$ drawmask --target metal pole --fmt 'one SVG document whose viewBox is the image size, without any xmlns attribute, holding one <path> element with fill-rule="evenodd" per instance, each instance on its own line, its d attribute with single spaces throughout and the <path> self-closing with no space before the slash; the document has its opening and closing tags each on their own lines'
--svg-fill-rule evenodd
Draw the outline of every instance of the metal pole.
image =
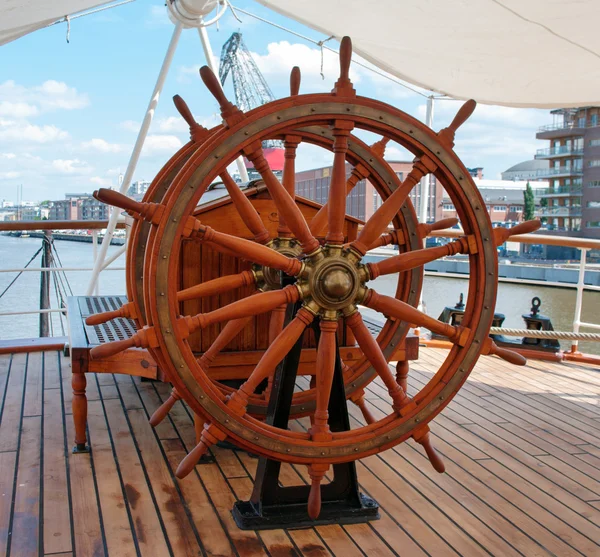
<svg viewBox="0 0 600 557">
<path fill-rule="evenodd" d="M 428 219 L 428 215 L 429 195 L 431 179 L 431 173 L 422 178 L 420 183 L 421 197 L 419 209 L 419 219 L 421 223 L 427 223 Z M 434 108 L 433 104 L 434 98 L 432 94 L 427 100 L 426 117 L 425 124 L 432 129 Z"/>
<path fill-rule="evenodd" d="M 588 249 L 582 247 L 581 251 L 579 271 L 577 287 L 577 291 L 575 307 L 575 313 L 573 323 L 573 332 L 578 333 L 581 325 L 581 312 L 584 288 L 585 270 L 587 253 Z M 573 340 L 571 348 L 571 352 L 577 352 L 578 346 L 578 340 Z"/>
<path fill-rule="evenodd" d="M 205 26 L 201 24 L 198 28 L 198 30 L 207 63 L 207 64 L 216 76 L 218 76 L 218 67 L 216 63 Z M 242 155 L 236 159 L 236 163 L 240 176 L 241 182 L 248 182 L 249 179 L 246 167 Z M 218 80 L 221 88 L 220 80 Z"/>
<path fill-rule="evenodd" d="M 156 109 L 163 86 L 171 64 L 182 30 L 182 24 L 178 22 L 175 26 L 172 37 L 170 42 L 153 91 L 149 102 L 148 107 L 129 161 L 120 190 L 121 193 L 126 194 L 139 159 L 140 154 Z M 99 255 L 95 262 L 94 269 L 85 295 L 89 296 L 93 293 L 109 246 L 111 242 L 120 212 L 121 211 L 113 208 L 109 221 L 100 249 Z"/>
<path fill-rule="evenodd" d="M 40 310 L 46 310 L 50 309 L 50 278 L 49 273 L 41 272 L 40 285 Z M 52 262 L 51 243 L 51 231 L 44 231 L 42 258 L 41 263 L 41 267 L 50 267 Z M 50 336 L 49 320 L 50 316 L 47 312 L 42 312 L 39 317 L 39 337 L 46 337 Z"/>
<path fill-rule="evenodd" d="M 93 263 L 95 266 L 98 256 L 98 232 L 95 228 L 91 233 L 92 237 Z M 99 296 L 99 276 L 96 282 L 94 295 Z"/>
</svg>

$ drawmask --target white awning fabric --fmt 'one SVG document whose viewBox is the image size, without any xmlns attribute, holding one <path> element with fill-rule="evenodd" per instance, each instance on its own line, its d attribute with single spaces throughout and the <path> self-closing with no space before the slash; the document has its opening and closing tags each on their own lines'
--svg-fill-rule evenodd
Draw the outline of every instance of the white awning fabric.
<svg viewBox="0 0 600 557">
<path fill-rule="evenodd" d="M 429 90 L 458 98 L 474 98 L 479 102 L 509 106 L 545 108 L 600 105 L 600 0 L 258 0 L 256 1 L 329 36 L 351 36 L 356 53 L 394 76 Z M 97 0 L 4 0 L 0 5 L 0 45 L 43 27 L 65 16 L 105 3 Z"/>
<path fill-rule="evenodd" d="M 473 98 L 479 102 L 517 107 L 549 108 L 600 105 L 600 0 L 256 0 L 261 4 L 338 40 L 346 34 L 352 38 L 354 52 L 394 76 L 429 90 L 458 98 Z"/>
<path fill-rule="evenodd" d="M 0 4 L 0 46 L 41 28 L 45 27 L 66 16 L 106 3 L 107 0 L 20 0 L 3 0 Z"/>
</svg>

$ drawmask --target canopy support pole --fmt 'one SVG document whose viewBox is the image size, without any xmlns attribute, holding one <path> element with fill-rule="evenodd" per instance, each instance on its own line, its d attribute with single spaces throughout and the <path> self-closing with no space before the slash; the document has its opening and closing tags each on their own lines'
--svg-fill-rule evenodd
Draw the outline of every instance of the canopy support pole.
<svg viewBox="0 0 600 557">
<path fill-rule="evenodd" d="M 120 190 L 121 193 L 126 194 L 131 182 L 132 177 L 137 165 L 141 151 L 148 133 L 171 63 L 178 44 L 182 29 L 182 23 L 176 23 L 170 42 L 153 91 L 148 106 L 146 113 L 136 140 Z M 99 274 L 103 267 L 109 245 L 110 245 L 119 216 L 120 210 L 113 208 L 110 217 L 104 237 L 97 257 L 95 261 L 91 279 L 86 292 L 86 296 L 91 296 L 97 283 Z"/>
<path fill-rule="evenodd" d="M 421 197 L 419 207 L 419 221 L 422 223 L 427 223 L 428 219 L 429 196 L 431 181 L 431 174 L 428 174 L 422 178 L 420 183 Z M 433 95 L 431 95 L 427 98 L 426 119 L 425 123 L 431 129 L 433 124 L 434 100 Z"/>
</svg>

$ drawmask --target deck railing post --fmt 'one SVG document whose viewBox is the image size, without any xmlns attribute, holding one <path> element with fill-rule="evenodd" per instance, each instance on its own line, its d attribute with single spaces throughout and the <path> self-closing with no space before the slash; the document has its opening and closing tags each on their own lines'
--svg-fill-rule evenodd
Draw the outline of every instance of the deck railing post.
<svg viewBox="0 0 600 557">
<path fill-rule="evenodd" d="M 95 267 L 98 256 L 98 230 L 91 230 L 92 242 L 92 250 L 94 269 Z M 99 276 L 96 283 L 94 292 L 96 296 L 99 295 Z"/>
<path fill-rule="evenodd" d="M 578 334 L 581 324 L 581 311 L 585 281 L 585 271 L 587 254 L 588 248 L 582 248 L 581 250 L 577 288 L 574 319 L 573 322 L 573 332 Z M 578 340 L 572 341 L 571 352 L 577 352 L 578 348 Z"/>
</svg>

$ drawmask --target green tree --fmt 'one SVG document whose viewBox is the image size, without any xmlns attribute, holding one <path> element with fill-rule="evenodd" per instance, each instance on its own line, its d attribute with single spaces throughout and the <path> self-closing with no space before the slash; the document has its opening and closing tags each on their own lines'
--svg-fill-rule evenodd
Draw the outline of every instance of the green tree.
<svg viewBox="0 0 600 557">
<path fill-rule="evenodd" d="M 524 193 L 524 214 L 523 216 L 524 220 L 531 220 L 534 218 L 535 210 L 535 203 L 533 191 L 528 181 Z"/>
</svg>

